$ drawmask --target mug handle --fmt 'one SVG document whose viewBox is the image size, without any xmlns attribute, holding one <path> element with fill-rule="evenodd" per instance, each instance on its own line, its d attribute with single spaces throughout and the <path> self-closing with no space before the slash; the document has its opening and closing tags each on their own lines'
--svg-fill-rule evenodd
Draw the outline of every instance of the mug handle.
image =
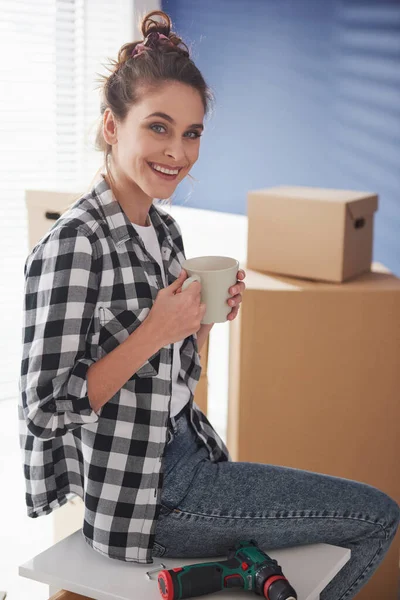
<svg viewBox="0 0 400 600">
<path fill-rule="evenodd" d="M 182 285 L 182 291 L 184 291 L 189 285 L 195 281 L 197 281 L 201 284 L 201 280 L 200 276 L 195 274 L 195 275 L 192 276 L 186 279 Z"/>
</svg>

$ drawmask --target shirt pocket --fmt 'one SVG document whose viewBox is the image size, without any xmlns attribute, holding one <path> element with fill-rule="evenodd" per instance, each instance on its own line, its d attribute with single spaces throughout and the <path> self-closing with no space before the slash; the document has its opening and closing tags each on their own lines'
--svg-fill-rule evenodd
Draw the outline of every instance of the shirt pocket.
<svg viewBox="0 0 400 600">
<path fill-rule="evenodd" d="M 101 358 L 108 354 L 128 338 L 130 334 L 140 326 L 148 315 L 150 308 L 144 308 L 126 309 L 122 308 L 99 306 L 99 313 L 100 328 L 99 333 L 99 353 Z M 160 350 L 152 356 L 130 377 L 130 381 L 138 378 L 151 377 L 157 376 L 159 372 L 160 358 Z"/>
</svg>

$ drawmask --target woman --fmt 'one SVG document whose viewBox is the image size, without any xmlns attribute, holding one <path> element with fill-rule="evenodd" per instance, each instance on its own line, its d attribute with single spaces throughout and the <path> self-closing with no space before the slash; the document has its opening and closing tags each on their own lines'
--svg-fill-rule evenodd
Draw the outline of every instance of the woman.
<svg viewBox="0 0 400 600">
<path fill-rule="evenodd" d="M 390 497 L 370 486 L 349 480 L 272 465 L 232 462 L 224 443 L 192 399 L 201 370 L 199 353 L 212 326 L 200 325 L 206 307 L 200 303 L 200 284 L 195 282 L 182 292 L 181 287 L 187 275 L 181 266 L 185 257 L 180 228 L 174 219 L 153 203 L 153 198 L 168 199 L 197 160 L 205 117 L 210 107 L 211 93 L 181 40 L 171 30 L 170 18 L 162 11 L 152 11 L 142 22 L 143 41 L 122 46 L 113 73 L 104 80 L 101 124 L 97 138 L 105 156 L 104 168 L 91 190 L 66 211 L 30 253 L 25 266 L 24 344 L 20 383 L 21 399 L 19 409 L 28 513 L 32 518 L 49 513 L 77 494 L 84 500 L 83 538 L 96 551 L 119 560 L 151 564 L 153 556 L 200 557 L 223 555 L 239 539 L 255 539 L 264 549 L 323 542 L 349 547 L 353 557 L 321 595 L 322 600 L 354 597 L 381 562 L 395 534 L 399 519 L 399 507 Z M 229 290 L 232 309 L 228 320 L 236 318 L 244 289 L 245 272 L 239 270 L 237 284 Z"/>
</svg>

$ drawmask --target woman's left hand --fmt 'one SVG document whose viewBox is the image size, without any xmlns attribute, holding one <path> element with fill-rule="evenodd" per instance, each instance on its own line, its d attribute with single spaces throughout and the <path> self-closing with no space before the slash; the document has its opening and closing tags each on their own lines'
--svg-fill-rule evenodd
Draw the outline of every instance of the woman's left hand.
<svg viewBox="0 0 400 600">
<path fill-rule="evenodd" d="M 238 313 L 242 299 L 242 294 L 245 290 L 246 287 L 243 281 L 245 279 L 246 275 L 244 270 L 239 270 L 237 276 L 238 281 L 235 285 L 229 288 L 229 293 L 233 296 L 227 301 L 229 306 L 232 306 L 232 310 L 228 315 L 227 319 L 231 321 L 235 319 Z"/>
</svg>

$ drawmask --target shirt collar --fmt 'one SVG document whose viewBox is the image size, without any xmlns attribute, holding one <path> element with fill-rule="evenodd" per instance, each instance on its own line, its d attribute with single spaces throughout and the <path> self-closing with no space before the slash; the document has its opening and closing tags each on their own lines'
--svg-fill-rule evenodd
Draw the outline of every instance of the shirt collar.
<svg viewBox="0 0 400 600">
<path fill-rule="evenodd" d="M 130 239 L 137 241 L 140 236 L 126 215 L 122 207 L 116 199 L 112 191 L 102 173 L 98 173 L 91 191 L 92 196 L 96 198 L 107 222 L 112 237 L 116 245 L 120 245 Z M 152 204 L 149 210 L 149 214 L 158 237 L 160 245 L 168 245 L 172 248 L 172 238 L 169 230 L 156 207 Z"/>
</svg>

